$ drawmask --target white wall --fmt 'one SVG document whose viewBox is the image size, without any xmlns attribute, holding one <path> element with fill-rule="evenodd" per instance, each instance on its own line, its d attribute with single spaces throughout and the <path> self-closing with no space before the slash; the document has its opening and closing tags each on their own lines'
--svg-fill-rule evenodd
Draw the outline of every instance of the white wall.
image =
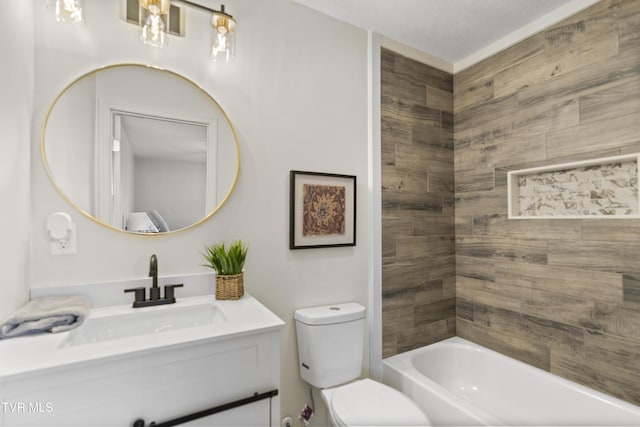
<svg viewBox="0 0 640 427">
<path fill-rule="evenodd" d="M 204 196 L 206 192 L 206 166 L 204 163 L 135 157 L 135 202 L 133 212 L 156 210 L 167 223 L 170 230 L 176 230 L 196 223 L 206 216 Z"/>
<path fill-rule="evenodd" d="M 30 215 L 30 160 L 29 156 L 31 132 L 31 116 L 33 93 L 33 41 L 32 2 L 5 2 L 0 19 L 0 32 L 2 64 L 0 68 L 0 133 L 2 142 L 0 144 L 0 199 L 3 207 L 0 213 L 0 238 L 3 243 L 0 247 L 0 269 L 2 276 L 0 283 L 0 322 L 4 321 L 16 309 L 28 300 L 28 275 Z"/>
<path fill-rule="evenodd" d="M 169 47 L 159 51 L 138 42 L 137 28 L 120 20 L 120 0 L 86 1 L 86 27 L 58 25 L 40 2 L 34 2 L 36 28 L 34 126 L 39 127 L 49 105 L 59 91 L 76 77 L 96 67 L 123 62 L 147 63 L 173 70 L 196 82 L 215 97 L 236 127 L 241 145 L 241 174 L 234 193 L 225 206 L 209 221 L 192 230 L 164 237 L 140 237 L 109 231 L 78 213 L 60 197 L 47 177 L 39 155 L 37 135 L 32 142 L 33 237 L 32 284 L 38 286 L 78 283 L 146 276 L 150 254 L 158 254 L 160 275 L 202 271 L 200 252 L 204 244 L 216 241 L 242 239 L 250 245 L 245 282 L 246 289 L 288 323 L 282 333 L 282 413 L 296 418 L 308 397 L 308 387 L 299 379 L 293 314 L 294 308 L 345 301 L 368 302 L 369 195 L 367 185 L 367 33 L 287 0 L 229 0 L 224 6 L 238 19 L 237 55 L 231 64 L 219 64 L 208 61 L 209 15 L 188 8 L 186 39 L 171 38 Z M 358 240 L 356 247 L 298 250 L 288 250 L 289 170 L 293 169 L 350 174 L 358 176 L 357 219 Z M 43 226 L 47 215 L 56 210 L 69 211 L 78 227 L 78 255 L 51 257 Z M 322 425 L 321 416 L 313 424 Z"/>
</svg>

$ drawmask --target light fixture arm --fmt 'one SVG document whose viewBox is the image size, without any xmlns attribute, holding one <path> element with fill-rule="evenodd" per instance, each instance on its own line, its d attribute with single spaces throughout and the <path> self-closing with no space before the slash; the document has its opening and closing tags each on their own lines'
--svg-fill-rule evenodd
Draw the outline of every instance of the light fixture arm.
<svg viewBox="0 0 640 427">
<path fill-rule="evenodd" d="M 232 16 L 230 15 L 225 12 L 225 8 L 224 5 L 221 5 L 221 9 L 219 10 L 212 9 L 202 5 L 186 0 L 174 0 L 174 3 L 187 5 L 188 6 L 205 11 L 207 11 L 213 13 L 218 13 L 226 15 L 230 17 Z"/>
</svg>

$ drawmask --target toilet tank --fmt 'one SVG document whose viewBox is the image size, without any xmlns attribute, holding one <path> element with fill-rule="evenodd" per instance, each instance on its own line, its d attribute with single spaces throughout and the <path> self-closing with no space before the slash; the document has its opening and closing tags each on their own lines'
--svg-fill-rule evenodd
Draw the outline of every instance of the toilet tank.
<svg viewBox="0 0 640 427">
<path fill-rule="evenodd" d="M 361 375 L 364 346 L 365 320 L 365 309 L 362 305 L 355 303 L 344 303 L 295 310 L 295 315 L 298 346 L 300 375 L 305 381 L 314 387 L 321 388 L 331 387 L 354 380 Z"/>
</svg>

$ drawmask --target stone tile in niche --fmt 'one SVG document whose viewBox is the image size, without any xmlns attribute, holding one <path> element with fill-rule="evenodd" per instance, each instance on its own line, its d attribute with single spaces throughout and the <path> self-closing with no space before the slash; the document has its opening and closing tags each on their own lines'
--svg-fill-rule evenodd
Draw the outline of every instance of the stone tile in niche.
<svg viewBox="0 0 640 427">
<path fill-rule="evenodd" d="M 520 216 L 576 216 L 633 215 L 638 214 L 638 165 L 636 159 L 627 161 L 545 172 L 519 176 L 517 185 L 519 189 L 518 201 Z"/>
</svg>

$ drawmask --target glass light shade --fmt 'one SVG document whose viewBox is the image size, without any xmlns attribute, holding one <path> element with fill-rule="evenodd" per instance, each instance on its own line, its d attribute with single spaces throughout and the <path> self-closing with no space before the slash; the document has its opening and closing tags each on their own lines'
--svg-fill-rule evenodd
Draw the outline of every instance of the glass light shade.
<svg viewBox="0 0 640 427">
<path fill-rule="evenodd" d="M 228 62 L 235 53 L 235 41 L 233 33 L 228 33 L 226 34 L 214 32 L 214 34 L 211 51 L 211 56 L 214 61 L 216 61 L 219 59 L 223 59 Z"/>
<path fill-rule="evenodd" d="M 70 23 L 77 24 L 83 23 L 84 20 L 83 15 L 82 0 L 56 0 L 55 6 L 55 10 L 56 20 L 60 22 L 66 22 Z"/>
<path fill-rule="evenodd" d="M 165 47 L 168 43 L 168 21 L 170 6 L 170 0 L 139 0 L 140 13 L 139 14 L 139 23 L 141 27 L 140 32 L 140 39 L 145 43 L 155 47 Z"/>
<path fill-rule="evenodd" d="M 220 12 L 214 12 L 211 20 L 211 24 L 213 28 L 213 35 L 211 53 L 211 58 L 215 61 L 221 58 L 227 61 L 235 54 L 235 31 L 236 21 L 229 15 L 224 12 L 224 5 L 223 5 Z"/>
<path fill-rule="evenodd" d="M 170 9 L 170 0 L 139 0 L 139 5 L 141 9 L 149 10 L 153 13 L 158 14 L 168 14 Z"/>
</svg>

